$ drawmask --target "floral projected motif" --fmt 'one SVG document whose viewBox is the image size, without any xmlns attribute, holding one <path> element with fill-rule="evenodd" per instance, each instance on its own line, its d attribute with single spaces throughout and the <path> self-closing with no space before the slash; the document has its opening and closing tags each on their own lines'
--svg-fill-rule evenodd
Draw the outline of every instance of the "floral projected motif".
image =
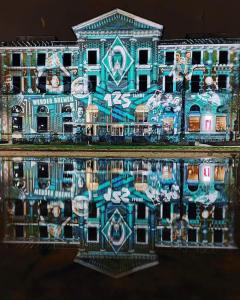
<svg viewBox="0 0 240 300">
<path fill-rule="evenodd" d="M 121 41 L 119 37 L 117 37 L 107 52 L 102 62 L 113 79 L 117 86 L 118 85 L 119 85 L 124 76 L 129 69 L 133 62 L 133 60 L 126 48 Z"/>
</svg>

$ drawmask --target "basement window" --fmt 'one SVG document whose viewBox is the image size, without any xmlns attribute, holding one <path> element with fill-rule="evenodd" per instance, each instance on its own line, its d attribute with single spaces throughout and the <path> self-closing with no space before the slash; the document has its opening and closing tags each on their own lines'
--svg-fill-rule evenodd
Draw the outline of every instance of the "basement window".
<svg viewBox="0 0 240 300">
<path fill-rule="evenodd" d="M 40 238 L 48 238 L 48 233 L 47 226 L 39 226 Z"/>
<path fill-rule="evenodd" d="M 140 65 L 144 65 L 148 64 L 148 50 L 139 50 L 139 63 Z"/>
<path fill-rule="evenodd" d="M 221 230 L 214 230 L 214 242 L 217 243 L 222 243 L 223 241 L 223 231 Z"/>
</svg>

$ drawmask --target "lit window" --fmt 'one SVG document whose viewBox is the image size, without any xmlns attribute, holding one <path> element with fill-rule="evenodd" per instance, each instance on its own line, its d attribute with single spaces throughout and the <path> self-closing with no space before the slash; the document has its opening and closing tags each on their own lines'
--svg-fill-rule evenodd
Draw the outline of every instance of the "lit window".
<svg viewBox="0 0 240 300">
<path fill-rule="evenodd" d="M 220 132 L 225 131 L 226 131 L 226 117 L 224 116 L 217 116 L 216 119 L 216 131 Z"/>
<path fill-rule="evenodd" d="M 215 168 L 214 177 L 215 181 L 224 181 L 225 174 L 225 170 L 224 166 L 216 166 Z"/>
<path fill-rule="evenodd" d="M 199 132 L 200 130 L 200 117 L 198 116 L 190 116 L 189 119 L 189 132 Z"/>
<path fill-rule="evenodd" d="M 169 118 L 164 118 L 163 121 L 163 131 L 166 133 L 172 133 L 173 131 L 174 120 L 173 117 L 167 117 Z"/>
<path fill-rule="evenodd" d="M 212 116 L 204 116 L 203 119 L 203 124 L 202 122 L 203 126 L 203 131 L 212 131 Z"/>
<path fill-rule="evenodd" d="M 198 181 L 199 177 L 199 167 L 196 165 L 189 165 L 187 169 L 187 179 L 191 181 Z"/>
<path fill-rule="evenodd" d="M 172 179 L 172 166 L 168 164 L 167 165 L 163 165 L 162 168 L 162 178 L 166 180 L 171 179 Z"/>
<path fill-rule="evenodd" d="M 203 181 L 208 182 L 210 181 L 210 166 L 205 166 L 207 165 L 203 166 Z"/>
</svg>

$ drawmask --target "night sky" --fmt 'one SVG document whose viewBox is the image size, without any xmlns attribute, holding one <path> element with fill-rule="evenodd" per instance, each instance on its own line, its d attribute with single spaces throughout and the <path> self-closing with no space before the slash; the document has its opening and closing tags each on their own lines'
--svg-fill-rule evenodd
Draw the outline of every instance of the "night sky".
<svg viewBox="0 0 240 300">
<path fill-rule="evenodd" d="M 240 37 L 240 1 L 236 0 L 203 0 L 199 1 L 189 0 L 149 0 L 145 1 L 127 0 L 120 1 L 106 0 L 23 0 L 19 1 L 15 0 L 14 2 L 5 1 L 1 1 L 0 18 L 0 40 L 14 40 L 16 36 L 23 35 L 51 35 L 55 36 L 60 40 L 73 40 L 74 36 L 71 30 L 71 27 L 92 18 L 116 8 L 122 9 L 142 17 L 164 25 L 164 38 L 184 38 L 186 33 L 224 33 L 231 37 Z"/>
</svg>

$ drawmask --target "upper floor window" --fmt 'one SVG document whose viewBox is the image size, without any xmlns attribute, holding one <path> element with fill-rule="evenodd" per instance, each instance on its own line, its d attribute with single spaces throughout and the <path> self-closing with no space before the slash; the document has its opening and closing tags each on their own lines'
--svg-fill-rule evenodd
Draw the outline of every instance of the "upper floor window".
<svg viewBox="0 0 240 300">
<path fill-rule="evenodd" d="M 44 53 L 38 53 L 37 56 L 37 66 L 45 66 L 46 58 L 46 54 Z"/>
<path fill-rule="evenodd" d="M 64 89 L 64 93 L 67 94 L 71 93 L 71 77 L 69 76 L 64 76 L 63 79 Z"/>
<path fill-rule="evenodd" d="M 20 53 L 13 53 L 12 56 L 12 66 L 20 66 L 21 64 L 21 57 Z"/>
<path fill-rule="evenodd" d="M 219 64 L 228 64 L 228 51 L 219 51 Z"/>
<path fill-rule="evenodd" d="M 140 65 L 144 65 L 148 64 L 148 50 L 146 49 L 142 50 L 139 50 L 139 63 Z"/>
<path fill-rule="evenodd" d="M 193 66 L 195 64 L 201 64 L 201 51 L 193 51 L 192 54 L 192 62 Z"/>
<path fill-rule="evenodd" d="M 168 93 L 172 93 L 173 91 L 173 77 L 171 76 L 165 76 L 165 92 Z"/>
<path fill-rule="evenodd" d="M 168 51 L 170 52 L 166 52 L 165 59 L 165 64 L 168 65 L 173 65 L 174 63 L 174 52 L 172 51 Z"/>
<path fill-rule="evenodd" d="M 95 75 L 89 75 L 88 78 L 88 88 L 90 92 L 94 92 L 96 91 L 97 83 L 97 76 Z"/>
<path fill-rule="evenodd" d="M 87 55 L 87 60 L 89 65 L 96 65 L 97 63 L 97 50 L 88 50 Z"/>
<path fill-rule="evenodd" d="M 21 89 L 21 77 L 19 76 L 13 76 L 12 80 L 13 84 L 13 93 L 16 94 L 20 93 Z"/>
<path fill-rule="evenodd" d="M 191 82 L 191 92 L 196 93 L 198 93 L 200 89 L 200 76 L 198 75 L 192 75 Z"/>
<path fill-rule="evenodd" d="M 72 58 L 71 53 L 64 53 L 63 56 L 63 66 L 67 67 L 70 66 L 71 66 Z"/>
<path fill-rule="evenodd" d="M 42 93 L 46 93 L 46 76 L 42 76 L 38 78 L 38 88 L 41 94 Z"/>
<path fill-rule="evenodd" d="M 147 91 L 147 77 L 149 76 L 145 75 L 139 75 L 139 90 L 140 92 L 144 92 Z"/>
</svg>

